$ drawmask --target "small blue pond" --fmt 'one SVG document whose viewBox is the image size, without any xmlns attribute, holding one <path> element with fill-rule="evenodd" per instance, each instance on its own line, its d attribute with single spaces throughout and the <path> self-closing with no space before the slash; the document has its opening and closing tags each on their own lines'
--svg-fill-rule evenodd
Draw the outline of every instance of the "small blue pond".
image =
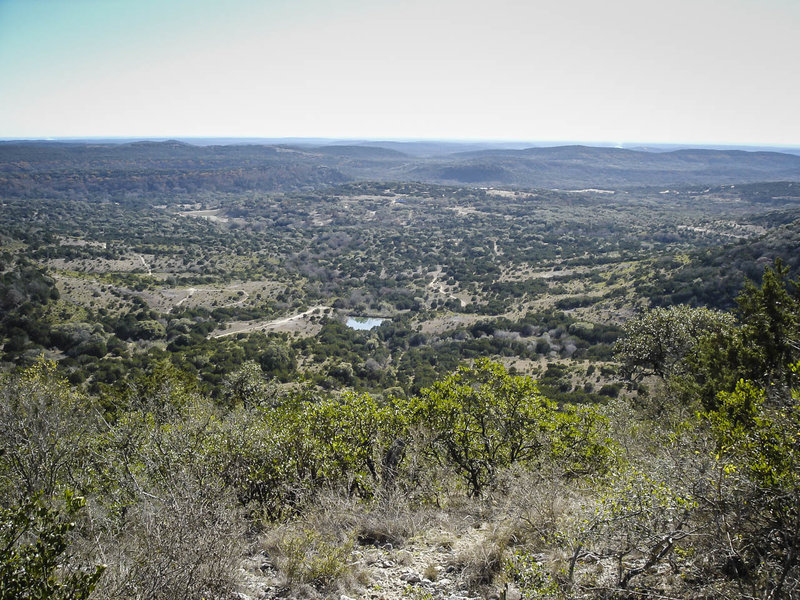
<svg viewBox="0 0 800 600">
<path fill-rule="evenodd" d="M 378 326 L 387 319 L 383 318 L 365 317 L 347 317 L 346 326 L 355 330 L 370 330 Z"/>
</svg>

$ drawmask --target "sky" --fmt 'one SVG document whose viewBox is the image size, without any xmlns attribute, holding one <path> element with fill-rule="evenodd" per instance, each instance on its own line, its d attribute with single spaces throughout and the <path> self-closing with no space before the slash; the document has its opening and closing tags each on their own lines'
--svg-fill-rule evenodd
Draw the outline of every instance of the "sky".
<svg viewBox="0 0 800 600">
<path fill-rule="evenodd" d="M 800 0 L 79 0 L 0 0 L 0 139 L 62 137 L 324 137 L 334 138 L 569 141 L 629 143 L 800 145 Z"/>
</svg>

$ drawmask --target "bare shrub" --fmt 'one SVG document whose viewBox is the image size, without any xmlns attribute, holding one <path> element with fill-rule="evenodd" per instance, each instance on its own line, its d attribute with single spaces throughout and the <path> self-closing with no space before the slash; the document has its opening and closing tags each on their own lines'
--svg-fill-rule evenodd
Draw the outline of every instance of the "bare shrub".
<svg viewBox="0 0 800 600">
<path fill-rule="evenodd" d="M 204 497 L 189 493 L 180 496 L 172 495 L 161 500 L 151 499 L 140 501 L 127 512 L 121 530 L 117 532 L 110 531 L 98 539 L 103 558 L 109 567 L 97 591 L 98 597 L 112 599 L 159 600 L 210 599 L 226 598 L 234 588 L 234 577 L 244 533 L 242 516 L 233 503 L 221 493 L 218 498 Z"/>
<path fill-rule="evenodd" d="M 463 584 L 473 591 L 482 591 L 495 582 L 495 578 L 503 572 L 506 553 L 508 546 L 508 540 L 502 537 L 490 536 L 457 553 L 454 566 L 460 570 L 460 576 Z"/>
<path fill-rule="evenodd" d="M 72 390 L 67 382 L 57 374 L 55 363 L 41 360 L 20 374 L 2 378 L 0 388 L 0 493 L 8 503 L 39 495 L 50 498 L 65 481 L 75 485 L 80 478 L 84 456 L 82 452 L 82 441 L 91 429 L 87 401 Z"/>
<path fill-rule="evenodd" d="M 367 544 L 379 546 L 390 544 L 395 548 L 402 547 L 408 539 L 416 536 L 441 519 L 441 513 L 436 508 L 414 505 L 401 495 L 394 495 L 380 499 L 370 506 L 361 505 L 352 515 L 352 526 L 357 536 L 359 543 L 363 545 Z"/>
<path fill-rule="evenodd" d="M 563 541 L 563 533 L 579 512 L 581 503 L 585 502 L 587 494 L 575 480 L 570 481 L 561 477 L 559 473 L 534 472 L 526 469 L 510 469 L 502 474 L 501 481 L 495 496 L 499 511 L 503 516 L 510 544 L 514 546 L 524 546 L 532 551 L 541 552 L 548 548 L 561 546 Z"/>
</svg>

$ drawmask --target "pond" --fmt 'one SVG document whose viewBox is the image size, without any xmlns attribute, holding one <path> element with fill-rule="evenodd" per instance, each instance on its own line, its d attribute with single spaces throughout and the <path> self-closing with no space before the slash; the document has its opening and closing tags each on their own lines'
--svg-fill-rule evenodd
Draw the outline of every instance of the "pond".
<svg viewBox="0 0 800 600">
<path fill-rule="evenodd" d="M 387 319 L 383 318 L 365 317 L 347 317 L 346 326 L 355 330 L 364 330 L 362 331 L 370 330 L 378 326 Z"/>
</svg>

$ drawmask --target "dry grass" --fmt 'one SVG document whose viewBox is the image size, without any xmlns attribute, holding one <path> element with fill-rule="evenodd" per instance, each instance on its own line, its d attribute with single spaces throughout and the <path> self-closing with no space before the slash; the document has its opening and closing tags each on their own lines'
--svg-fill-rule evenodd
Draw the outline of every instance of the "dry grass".
<svg viewBox="0 0 800 600">
<path fill-rule="evenodd" d="M 394 498 L 365 503 L 333 493 L 319 497 L 299 521 L 274 526 L 263 534 L 258 546 L 279 574 L 280 583 L 291 597 L 329 597 L 333 594 L 359 588 L 367 583 L 366 568 L 371 559 L 370 547 L 388 553 L 399 563 L 410 563 L 414 555 L 399 548 L 434 522 L 436 514 L 428 510 L 412 510 L 407 503 Z"/>
<path fill-rule="evenodd" d="M 495 582 L 496 578 L 503 572 L 505 558 L 508 546 L 508 540 L 503 538 L 490 535 L 462 548 L 457 554 L 453 564 L 459 573 L 462 583 L 469 589 L 476 592 L 484 591 Z"/>
<path fill-rule="evenodd" d="M 325 592 L 345 583 L 354 572 L 351 557 L 354 541 L 351 537 L 328 531 L 321 531 L 296 524 L 279 527 L 269 532 L 264 541 L 264 551 L 281 576 L 283 585 L 294 590 L 309 586 L 320 592 Z"/>
</svg>

